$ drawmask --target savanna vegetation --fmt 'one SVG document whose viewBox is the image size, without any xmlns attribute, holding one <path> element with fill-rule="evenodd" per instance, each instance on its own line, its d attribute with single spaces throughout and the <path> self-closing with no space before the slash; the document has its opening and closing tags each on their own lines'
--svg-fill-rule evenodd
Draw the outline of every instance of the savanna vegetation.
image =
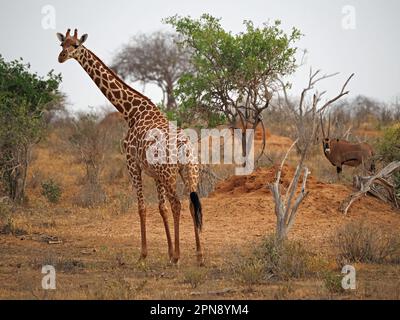
<svg viewBox="0 0 400 320">
<path fill-rule="evenodd" d="M 140 34 L 128 41 L 115 56 L 112 66 L 127 82 L 157 83 L 165 96 L 159 105 L 171 120 L 176 120 L 182 127 L 254 128 L 255 152 L 259 156 L 254 172 L 247 176 L 234 176 L 233 165 L 212 165 L 202 172 L 200 191 L 203 196 L 205 267 L 195 266 L 193 233 L 188 201 L 182 200 L 182 261 L 179 268 L 169 264 L 162 220 L 158 212 L 158 200 L 154 183 L 146 177 L 144 191 L 148 207 L 149 258 L 146 262 L 139 262 L 140 230 L 136 200 L 130 184 L 121 143 L 128 126 L 117 112 L 102 117 L 95 113 L 71 114 L 65 111 L 64 97 L 60 90 L 61 76 L 50 72 L 45 78 L 36 74 L 21 60 L 8 62 L 0 58 L 0 298 L 58 299 L 63 298 L 93 299 L 295 299 L 299 298 L 358 299 L 400 299 L 400 239 L 398 235 L 400 211 L 390 204 L 369 195 L 356 202 L 345 217 L 339 210 L 341 201 L 354 191 L 352 180 L 362 169 L 345 168 L 341 180 L 337 179 L 336 170 L 323 155 L 320 117 L 331 124 L 331 138 L 370 143 L 376 149 L 378 170 L 393 161 L 400 160 L 400 103 L 379 101 L 365 96 L 349 97 L 346 92 L 351 89 L 350 75 L 338 79 L 337 92 L 330 92 L 326 102 L 316 94 L 313 79 L 329 77 L 312 70 L 303 92 L 292 93 L 287 79 L 301 67 L 301 54 L 295 46 L 302 33 L 295 28 L 285 34 L 278 20 L 258 27 L 246 20 L 243 33 L 234 34 L 224 29 L 220 20 L 206 14 L 197 19 L 175 16 L 164 19 L 177 33 Z M 57 271 L 57 291 L 46 291 L 41 288 L 41 265 L 54 265 Z M 342 289 L 342 266 L 351 264 L 357 269 L 357 290 Z M 400 203 L 400 173 L 395 173 L 391 179 Z M 294 152 L 288 152 L 286 162 L 281 162 L 291 145 Z M 287 226 L 283 235 L 279 231 L 279 224 Z M 178 188 L 181 196 L 185 189 L 180 181 Z M 304 195 L 297 205 L 296 199 L 303 190 Z M 277 207 L 283 210 L 279 221 Z M 246 155 L 246 142 L 242 147 Z"/>
</svg>

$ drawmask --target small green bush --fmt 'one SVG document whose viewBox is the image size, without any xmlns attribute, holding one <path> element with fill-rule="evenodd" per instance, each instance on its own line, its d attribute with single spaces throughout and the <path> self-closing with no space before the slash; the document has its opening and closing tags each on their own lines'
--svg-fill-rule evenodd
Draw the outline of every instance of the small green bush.
<svg viewBox="0 0 400 320">
<path fill-rule="evenodd" d="M 251 255 L 236 254 L 235 259 L 231 260 L 233 273 L 240 282 L 250 287 L 253 285 L 258 284 L 270 279 L 272 280 L 285 281 L 292 279 L 305 278 L 312 275 L 317 277 L 321 269 L 325 266 L 308 251 L 303 246 L 300 242 L 292 240 L 278 241 L 274 235 L 268 236 L 256 247 Z"/>
<path fill-rule="evenodd" d="M 293 278 L 302 278 L 310 275 L 314 273 L 313 266 L 313 260 L 310 252 L 305 249 L 301 243 L 293 240 L 286 240 L 282 242 L 278 241 L 275 236 L 269 236 L 264 240 L 258 253 L 264 261 L 265 268 L 265 272 L 280 280 L 287 280 Z"/>
<path fill-rule="evenodd" d="M 51 179 L 45 181 L 41 183 L 42 189 L 42 195 L 46 197 L 49 202 L 54 203 L 58 203 L 60 199 L 62 192 L 61 188 L 58 183 L 57 183 Z"/>
<path fill-rule="evenodd" d="M 338 274 L 334 272 L 330 271 L 328 271 L 323 274 L 323 282 L 326 289 L 331 293 L 341 293 L 345 292 L 345 291 L 342 286 L 342 282 L 343 274 Z"/>
</svg>

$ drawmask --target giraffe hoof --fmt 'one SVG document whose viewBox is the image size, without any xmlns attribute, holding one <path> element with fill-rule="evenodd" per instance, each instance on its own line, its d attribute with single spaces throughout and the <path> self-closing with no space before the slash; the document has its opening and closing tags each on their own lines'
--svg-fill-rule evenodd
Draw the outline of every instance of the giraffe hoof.
<svg viewBox="0 0 400 320">
<path fill-rule="evenodd" d="M 179 266 L 179 258 L 173 257 L 170 261 L 172 265 Z"/>
</svg>

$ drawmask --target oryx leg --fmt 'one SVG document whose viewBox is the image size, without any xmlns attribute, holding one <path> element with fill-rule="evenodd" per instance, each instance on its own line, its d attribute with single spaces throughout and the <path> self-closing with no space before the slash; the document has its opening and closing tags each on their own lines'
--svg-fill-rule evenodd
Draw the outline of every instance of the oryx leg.
<svg viewBox="0 0 400 320">
<path fill-rule="evenodd" d="M 339 182 L 340 180 L 340 174 L 342 171 L 342 167 L 337 166 L 336 168 L 337 174 L 337 178 Z"/>
</svg>

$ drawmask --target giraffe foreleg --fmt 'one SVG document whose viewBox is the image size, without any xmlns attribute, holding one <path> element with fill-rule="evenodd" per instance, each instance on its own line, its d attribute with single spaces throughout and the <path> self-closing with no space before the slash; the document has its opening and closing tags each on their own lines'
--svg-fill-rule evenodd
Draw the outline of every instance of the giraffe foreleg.
<svg viewBox="0 0 400 320">
<path fill-rule="evenodd" d="M 138 210 L 140 218 L 141 232 L 141 251 L 140 260 L 144 260 L 147 256 L 147 249 L 146 228 L 146 210 L 142 188 L 140 188 L 137 193 L 138 201 Z"/>
<path fill-rule="evenodd" d="M 144 260 L 147 256 L 147 252 L 146 229 L 146 209 L 143 192 L 143 186 L 142 181 L 141 172 L 138 168 L 134 168 L 127 166 L 132 179 L 132 183 L 135 190 L 136 190 L 138 203 L 138 211 L 140 219 L 141 237 L 141 254 L 139 259 Z"/>
</svg>

